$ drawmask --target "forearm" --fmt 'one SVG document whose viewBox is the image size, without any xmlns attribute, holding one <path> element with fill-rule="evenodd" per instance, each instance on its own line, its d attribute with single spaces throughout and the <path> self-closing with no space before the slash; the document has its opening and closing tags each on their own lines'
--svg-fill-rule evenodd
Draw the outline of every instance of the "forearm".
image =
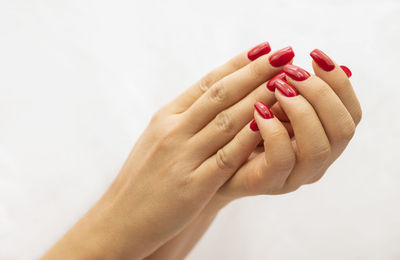
<svg viewBox="0 0 400 260">
<path fill-rule="evenodd" d="M 209 203 L 199 216 L 195 219 L 182 231 L 177 235 L 162 246 L 149 256 L 144 259 L 147 260 L 175 260 L 184 259 L 189 253 L 201 238 L 208 229 L 214 220 L 218 213 L 224 206 L 228 204 L 230 200 L 216 196 Z"/>
<path fill-rule="evenodd" d="M 116 181 L 102 198 L 50 249 L 41 260 L 54 259 L 94 259 L 98 260 L 107 259 L 142 259 L 154 251 L 153 242 L 158 239 L 150 237 L 154 230 L 150 229 L 148 223 L 140 221 L 142 210 L 135 210 L 136 214 L 128 214 L 123 204 L 117 199 L 112 198 L 125 197 L 117 194 L 116 190 L 124 190 Z M 130 203 L 135 207 L 137 203 Z"/>
<path fill-rule="evenodd" d="M 53 259 L 113 259 L 118 251 L 115 248 L 116 245 L 107 230 L 107 224 L 102 221 L 100 217 L 96 217 L 96 208 L 92 208 L 89 212 L 74 225 L 43 257 L 42 260 Z"/>
</svg>

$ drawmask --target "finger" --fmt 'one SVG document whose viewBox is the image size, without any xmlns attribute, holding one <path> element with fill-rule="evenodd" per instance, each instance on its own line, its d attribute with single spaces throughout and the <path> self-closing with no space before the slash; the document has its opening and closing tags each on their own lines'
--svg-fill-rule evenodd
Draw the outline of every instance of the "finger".
<svg viewBox="0 0 400 260">
<path fill-rule="evenodd" d="M 271 108 L 271 110 L 274 114 L 282 123 L 288 132 L 290 137 L 293 137 L 294 133 L 293 134 L 293 129 L 288 118 L 286 114 L 282 109 L 279 104 L 279 102 L 276 102 Z M 286 75 L 285 78 L 286 80 Z"/>
<path fill-rule="evenodd" d="M 294 151 L 292 147 L 290 138 L 285 128 L 277 118 L 276 119 L 266 105 L 259 101 L 255 105 L 257 112 L 253 113 L 259 130 L 264 141 L 264 148 L 265 152 L 260 153 L 238 170 L 236 174 L 219 190 L 223 193 L 228 191 L 236 196 L 267 194 L 274 194 L 278 193 L 284 184 L 294 165 L 296 160 Z"/>
<path fill-rule="evenodd" d="M 189 107 L 217 81 L 239 69 L 248 64 L 252 61 L 263 55 L 268 54 L 271 50 L 270 46 L 268 42 L 264 42 L 248 50 L 241 53 L 230 60 L 225 64 L 215 69 L 210 72 L 199 81 L 186 90 L 180 95 L 175 99 L 169 105 L 174 113 L 180 113 L 184 111 Z"/>
<path fill-rule="evenodd" d="M 288 83 L 295 87 L 300 93 L 312 106 L 316 112 L 321 122 L 330 142 L 333 153 L 338 156 L 344 149 L 354 134 L 355 128 L 355 124 L 350 114 L 340 99 L 325 81 L 316 76 L 313 76 L 303 69 L 294 65 L 286 65 L 283 69 L 287 76 Z"/>
<path fill-rule="evenodd" d="M 275 96 L 272 92 L 266 90 L 266 84 L 264 83 L 239 102 L 219 113 L 213 120 L 197 133 L 191 137 L 189 141 L 194 148 L 193 150 L 196 154 L 193 156 L 200 159 L 207 158 L 215 153 L 219 149 L 233 138 L 253 117 L 253 106 L 257 101 L 261 101 L 265 103 L 269 106 L 276 101 Z M 213 140 L 213 142 L 205 142 L 201 140 Z"/>
<path fill-rule="evenodd" d="M 279 104 L 279 102 L 276 102 L 271 108 L 271 110 L 278 119 L 282 122 L 289 122 L 289 119 L 286 114 L 282 109 Z"/>
<path fill-rule="evenodd" d="M 191 127 L 189 130 L 195 133 L 205 126 L 207 124 L 218 114 L 223 110 L 240 100 L 261 84 L 269 79 L 280 71 L 282 70 L 282 66 L 290 62 L 294 55 L 293 51 L 290 46 L 271 54 L 263 56 L 237 71 L 223 78 L 217 82 L 188 109 L 183 113 L 185 119 L 190 120 Z"/>
<path fill-rule="evenodd" d="M 250 124 L 248 124 L 227 144 L 206 160 L 197 168 L 194 174 L 194 177 L 199 184 L 209 188 L 210 187 L 215 191 L 229 179 L 236 171 L 248 158 L 261 140 L 261 137 L 258 131 L 254 131 L 250 129 Z"/>
<path fill-rule="evenodd" d="M 313 59 L 313 67 L 315 74 L 327 83 L 333 90 L 338 96 L 347 109 L 351 115 L 356 125 L 361 121 L 362 111 L 358 100 L 348 77 L 351 73 L 349 69 L 345 66 L 341 67 L 339 66 L 331 59 L 324 53 L 318 49 L 314 49 L 310 54 Z"/>
<path fill-rule="evenodd" d="M 330 154 L 330 144 L 323 127 L 317 114 L 312 106 L 305 98 L 298 94 L 295 88 L 286 82 L 279 80 L 276 83 L 276 88 L 279 90 L 274 92 L 281 107 L 287 115 L 293 128 L 295 140 L 296 154 L 296 166 L 291 174 L 288 178 L 286 183 L 287 189 L 292 190 L 296 189 L 322 171 Z"/>
</svg>

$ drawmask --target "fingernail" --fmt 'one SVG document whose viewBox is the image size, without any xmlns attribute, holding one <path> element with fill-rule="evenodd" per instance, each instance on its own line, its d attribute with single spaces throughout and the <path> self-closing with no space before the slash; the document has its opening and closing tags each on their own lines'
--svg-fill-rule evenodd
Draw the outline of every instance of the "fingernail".
<svg viewBox="0 0 400 260">
<path fill-rule="evenodd" d="M 347 67 L 343 65 L 340 65 L 340 68 L 345 72 L 349 79 L 351 77 L 352 75 L 352 74 L 351 70 Z"/>
<path fill-rule="evenodd" d="M 270 64 L 275 67 L 279 67 L 284 65 L 291 61 L 295 55 L 292 48 L 290 47 L 291 46 L 287 47 L 277 51 L 270 56 L 269 59 Z"/>
<path fill-rule="evenodd" d="M 259 115 L 265 119 L 270 119 L 274 117 L 273 113 L 271 111 L 264 103 L 260 102 L 256 102 L 254 105 L 255 108 L 259 114 Z"/>
<path fill-rule="evenodd" d="M 287 97 L 293 97 L 298 95 L 298 93 L 296 89 L 292 86 L 286 82 L 282 80 L 278 79 L 277 79 L 274 84 L 277 89 L 278 87 L 278 89 L 281 93 Z"/>
<path fill-rule="evenodd" d="M 334 69 L 335 68 L 335 64 L 334 63 L 325 53 L 318 49 L 314 49 L 310 54 L 310 55 L 313 59 L 318 65 L 319 67 L 328 72 Z"/>
<path fill-rule="evenodd" d="M 268 54 L 271 50 L 270 46 L 268 42 L 264 42 L 252 48 L 248 53 L 248 58 L 252 61 L 263 55 Z"/>
<path fill-rule="evenodd" d="M 297 81 L 303 81 L 310 77 L 310 74 L 305 70 L 295 65 L 288 64 L 283 67 L 283 69 L 284 73 L 294 80 Z"/>
<path fill-rule="evenodd" d="M 257 124 L 255 120 L 253 119 L 250 124 L 250 129 L 253 131 L 259 131 L 258 125 Z"/>
<path fill-rule="evenodd" d="M 266 86 L 269 90 L 273 92 L 275 91 L 275 87 L 274 84 L 277 79 L 283 80 L 284 81 L 286 80 L 286 76 L 284 72 L 282 72 L 278 74 L 272 78 L 267 82 Z"/>
</svg>

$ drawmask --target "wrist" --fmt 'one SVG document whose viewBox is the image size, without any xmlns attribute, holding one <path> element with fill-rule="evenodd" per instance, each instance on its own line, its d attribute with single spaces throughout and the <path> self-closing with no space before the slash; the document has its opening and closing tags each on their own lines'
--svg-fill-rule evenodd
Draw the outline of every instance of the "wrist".
<svg viewBox="0 0 400 260">
<path fill-rule="evenodd" d="M 234 200 L 233 198 L 224 196 L 220 194 L 217 192 L 214 196 L 209 202 L 206 207 L 203 211 L 203 214 L 214 216 L 221 210 L 231 202 Z"/>
</svg>

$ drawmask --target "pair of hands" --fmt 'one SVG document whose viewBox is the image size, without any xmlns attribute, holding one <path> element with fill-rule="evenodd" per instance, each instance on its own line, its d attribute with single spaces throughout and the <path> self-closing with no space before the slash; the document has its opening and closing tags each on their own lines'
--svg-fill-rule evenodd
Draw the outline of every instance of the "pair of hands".
<svg viewBox="0 0 400 260">
<path fill-rule="evenodd" d="M 86 229 L 93 233 L 100 233 L 105 227 L 108 234 L 93 242 L 99 247 L 105 244 L 114 244 L 112 255 L 120 258 L 141 259 L 148 256 L 187 227 L 211 204 L 223 205 L 239 197 L 266 194 L 280 194 L 294 191 L 302 185 L 315 182 L 321 178 L 327 169 L 343 151 L 352 137 L 361 117 L 361 108 L 348 78 L 352 73 L 345 67 L 340 67 L 319 49 L 312 52 L 314 76 L 299 67 L 291 65 L 294 55 L 293 49 L 289 47 L 270 53 L 269 43 L 262 43 L 249 51 L 243 52 L 210 73 L 156 113 L 145 131 L 136 144 L 116 179 L 102 198 L 80 223 L 80 229 Z M 99 223 L 94 226 L 88 223 Z M 264 147 L 259 144 L 263 140 Z"/>
</svg>

